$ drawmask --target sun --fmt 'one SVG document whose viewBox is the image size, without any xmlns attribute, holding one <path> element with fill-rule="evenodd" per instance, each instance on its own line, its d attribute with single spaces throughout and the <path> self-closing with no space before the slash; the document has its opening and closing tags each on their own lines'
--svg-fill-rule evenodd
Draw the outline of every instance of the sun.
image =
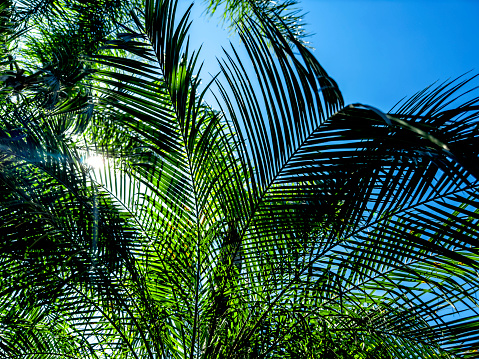
<svg viewBox="0 0 479 359">
<path fill-rule="evenodd" d="M 97 155 L 92 155 L 94 156 L 90 156 L 85 159 L 85 163 L 89 166 L 94 169 L 98 169 L 104 166 L 105 158 L 101 156 Z"/>
</svg>

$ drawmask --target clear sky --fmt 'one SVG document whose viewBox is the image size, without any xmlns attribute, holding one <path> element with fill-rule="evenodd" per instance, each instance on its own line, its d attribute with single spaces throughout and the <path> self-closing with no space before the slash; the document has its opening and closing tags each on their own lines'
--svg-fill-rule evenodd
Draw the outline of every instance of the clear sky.
<svg viewBox="0 0 479 359">
<path fill-rule="evenodd" d="M 333 1 L 315 0 L 303 0 L 304 9 L 310 12 L 305 17 L 309 30 L 315 34 L 311 39 L 316 56 L 331 76 L 338 82 L 347 103 L 356 102 L 366 103 L 387 111 L 402 97 L 411 95 L 438 80 L 442 81 L 459 76 L 470 70 L 474 73 L 479 73 L 479 0 L 457 0 L 451 1 L 413 0 L 383 0 L 355 1 L 337 0 Z"/>
<path fill-rule="evenodd" d="M 359 102 L 371 105 L 387 111 L 398 101 L 405 96 L 410 96 L 436 81 L 442 81 L 456 77 L 468 71 L 479 74 L 479 0 L 303 0 L 301 4 L 305 12 L 306 31 L 314 34 L 309 38 L 315 55 L 326 70 L 338 83 L 347 103 Z M 218 71 L 214 57 L 221 56 L 221 46 L 228 46 L 228 38 L 218 25 L 219 19 L 211 18 L 206 24 L 202 11 L 204 4 L 199 0 L 193 11 L 192 43 L 193 47 L 203 42 L 203 47 L 200 57 L 205 60 L 205 68 L 202 78 L 207 81 L 209 72 L 214 73 Z M 238 45 L 238 39 L 230 38 L 234 45 Z"/>
</svg>

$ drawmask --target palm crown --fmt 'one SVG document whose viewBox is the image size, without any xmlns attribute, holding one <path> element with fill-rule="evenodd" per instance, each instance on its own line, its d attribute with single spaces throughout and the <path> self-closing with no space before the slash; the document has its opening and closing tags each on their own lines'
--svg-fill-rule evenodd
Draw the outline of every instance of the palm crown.
<svg viewBox="0 0 479 359">
<path fill-rule="evenodd" d="M 461 101 L 461 91 L 473 79 L 459 79 L 422 91 L 387 114 L 363 103 L 345 106 L 338 87 L 307 48 L 292 1 L 211 1 L 210 11 L 221 10 L 241 37 L 246 57 L 232 46 L 221 55 L 219 75 L 207 86 L 200 85 L 201 52 L 188 48 L 189 12 L 178 14 L 176 0 L 152 0 L 129 11 L 121 2 L 91 1 L 86 8 L 75 2 L 38 2 L 36 12 L 25 2 L 3 4 L 1 20 L 3 65 L 2 116 L 0 131 L 0 208 L 1 240 L 0 353 L 8 358 L 313 358 L 478 357 L 476 289 L 477 284 L 478 176 L 478 98 Z M 27 50 L 14 47 L 26 28 L 40 29 L 37 36 L 29 37 Z M 91 153 L 103 154 L 105 165 L 95 171 L 84 160 Z M 208 90 L 217 98 L 216 111 L 202 100 Z M 109 4 L 107 16 L 99 22 L 98 4 Z"/>
</svg>

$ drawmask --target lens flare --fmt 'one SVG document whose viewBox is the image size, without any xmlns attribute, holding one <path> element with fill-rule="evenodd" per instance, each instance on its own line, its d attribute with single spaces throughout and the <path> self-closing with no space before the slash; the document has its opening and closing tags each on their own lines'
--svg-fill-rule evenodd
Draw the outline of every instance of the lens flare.
<svg viewBox="0 0 479 359">
<path fill-rule="evenodd" d="M 90 156 L 85 159 L 85 163 L 89 166 L 95 169 L 99 169 L 99 168 L 103 167 L 105 159 L 102 156 L 96 155 L 92 156 Z"/>
</svg>

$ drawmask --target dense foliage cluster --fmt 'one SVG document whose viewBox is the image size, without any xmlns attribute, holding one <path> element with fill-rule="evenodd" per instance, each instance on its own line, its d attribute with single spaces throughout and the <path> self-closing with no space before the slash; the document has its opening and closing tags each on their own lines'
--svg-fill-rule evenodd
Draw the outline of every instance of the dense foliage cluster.
<svg viewBox="0 0 479 359">
<path fill-rule="evenodd" d="M 210 0 L 205 11 L 224 13 L 225 24 L 241 37 L 241 42 L 218 55 L 220 72 L 210 85 L 201 84 L 201 51 L 189 47 L 190 7 L 183 13 L 175 0 L 4 0 L 0 6 L 0 352 L 1 358 L 365 358 L 479 358 L 479 326 L 476 293 L 479 283 L 479 98 L 466 92 L 473 78 L 462 78 L 424 90 L 386 114 L 366 104 L 344 105 L 340 89 L 308 49 L 297 4 L 290 0 Z M 103 166 L 94 169 L 87 158 L 102 155 Z M 218 103 L 206 104 L 203 97 L 210 91 Z"/>
</svg>

